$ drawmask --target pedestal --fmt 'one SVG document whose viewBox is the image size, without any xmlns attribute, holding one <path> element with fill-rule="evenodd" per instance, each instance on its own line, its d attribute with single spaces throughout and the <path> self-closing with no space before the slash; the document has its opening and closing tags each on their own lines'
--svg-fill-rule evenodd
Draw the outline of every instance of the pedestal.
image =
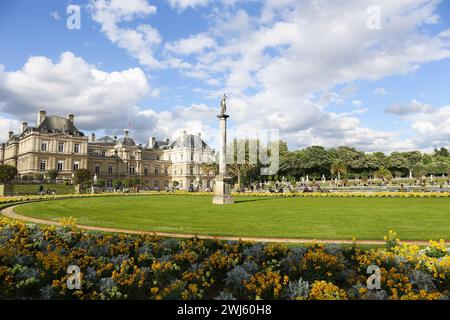
<svg viewBox="0 0 450 320">
<path fill-rule="evenodd" d="M 234 203 L 233 199 L 231 195 L 231 186 L 230 182 L 231 178 L 228 175 L 220 174 L 216 176 L 215 181 L 215 195 L 213 198 L 213 204 L 219 204 L 221 205 L 226 204 L 230 204 Z"/>
</svg>

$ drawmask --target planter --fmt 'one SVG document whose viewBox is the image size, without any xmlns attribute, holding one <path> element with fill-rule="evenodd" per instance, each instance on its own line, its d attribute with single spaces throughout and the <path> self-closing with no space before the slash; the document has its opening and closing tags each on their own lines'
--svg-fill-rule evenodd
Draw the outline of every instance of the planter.
<svg viewBox="0 0 450 320">
<path fill-rule="evenodd" d="M 9 184 L 0 184 L 0 196 L 9 196 L 13 195 L 13 185 Z"/>
</svg>

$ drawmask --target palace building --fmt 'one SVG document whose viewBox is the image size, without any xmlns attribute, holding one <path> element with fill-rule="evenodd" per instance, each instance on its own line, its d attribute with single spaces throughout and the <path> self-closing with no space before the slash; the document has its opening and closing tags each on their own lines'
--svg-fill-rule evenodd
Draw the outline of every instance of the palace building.
<svg viewBox="0 0 450 320">
<path fill-rule="evenodd" d="M 205 189 L 213 187 L 214 174 L 210 172 L 204 172 L 204 164 L 214 162 L 215 151 L 208 146 L 202 139 L 200 134 L 194 135 L 183 131 L 182 135 L 172 142 L 168 139 L 164 140 L 158 140 L 154 137 L 149 138 L 147 144 L 137 144 L 128 130 L 124 130 L 124 136 L 119 138 L 106 136 L 97 139 L 94 133 L 89 137 L 75 127 L 75 116 L 70 113 L 67 117 L 49 116 L 42 110 L 38 112 L 37 124 L 33 127 L 24 122 L 20 133 L 9 132 L 8 141 L 0 145 L 0 163 L 12 165 L 17 168 L 19 177 L 34 176 L 38 174 L 45 176 L 50 169 L 59 171 L 58 179 L 72 180 L 74 172 L 79 169 L 89 169 L 93 178 L 105 181 L 108 187 L 112 186 L 114 180 L 137 177 L 152 189 L 163 189 L 178 184 L 180 189 L 187 189 L 191 187 Z"/>
</svg>

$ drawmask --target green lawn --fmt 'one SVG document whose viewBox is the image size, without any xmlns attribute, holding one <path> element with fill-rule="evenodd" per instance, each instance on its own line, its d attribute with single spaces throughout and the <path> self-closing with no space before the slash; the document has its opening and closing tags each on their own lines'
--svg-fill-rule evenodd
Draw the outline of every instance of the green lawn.
<svg viewBox="0 0 450 320">
<path fill-rule="evenodd" d="M 13 190 L 14 194 L 25 195 L 33 195 L 38 194 L 39 190 L 39 184 L 16 184 L 13 186 Z M 49 189 L 51 190 L 55 190 L 56 194 L 67 194 L 74 193 L 74 186 L 72 185 L 58 184 L 43 184 L 44 188 L 44 192 L 45 192 Z"/>
<path fill-rule="evenodd" d="M 390 230 L 396 231 L 401 239 L 408 240 L 450 239 L 450 199 L 446 198 L 270 198 L 249 198 L 243 197 L 235 198 L 236 204 L 225 206 L 216 206 L 211 204 L 211 196 L 190 196 L 152 195 L 154 196 L 85 198 L 24 204 L 16 208 L 17 213 L 56 221 L 61 217 L 77 217 L 80 224 L 151 231 L 220 235 L 270 237 L 284 237 L 322 239 L 373 239 L 382 240 L 384 235 Z"/>
</svg>

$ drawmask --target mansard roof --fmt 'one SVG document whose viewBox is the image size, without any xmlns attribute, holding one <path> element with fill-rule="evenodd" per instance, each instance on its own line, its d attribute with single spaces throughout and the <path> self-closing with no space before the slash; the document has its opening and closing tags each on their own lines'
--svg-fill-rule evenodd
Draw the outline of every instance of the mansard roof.
<svg viewBox="0 0 450 320">
<path fill-rule="evenodd" d="M 54 116 L 46 116 L 42 123 L 37 127 L 37 131 L 44 133 L 63 133 L 75 136 L 84 136 L 84 134 L 76 128 L 72 121 L 64 117 Z"/>
<path fill-rule="evenodd" d="M 186 134 L 184 131 L 183 134 L 180 136 L 168 146 L 169 149 L 188 148 L 196 148 L 209 149 L 210 147 L 202 140 L 200 135 Z"/>
<path fill-rule="evenodd" d="M 109 136 L 104 136 L 104 137 L 97 139 L 89 143 L 96 144 L 111 145 L 115 145 L 117 144 L 117 140 Z"/>
<path fill-rule="evenodd" d="M 155 140 L 153 144 L 150 142 L 144 147 L 147 149 L 163 149 L 169 145 L 169 141 L 167 140 L 159 141 L 161 140 Z"/>
</svg>

